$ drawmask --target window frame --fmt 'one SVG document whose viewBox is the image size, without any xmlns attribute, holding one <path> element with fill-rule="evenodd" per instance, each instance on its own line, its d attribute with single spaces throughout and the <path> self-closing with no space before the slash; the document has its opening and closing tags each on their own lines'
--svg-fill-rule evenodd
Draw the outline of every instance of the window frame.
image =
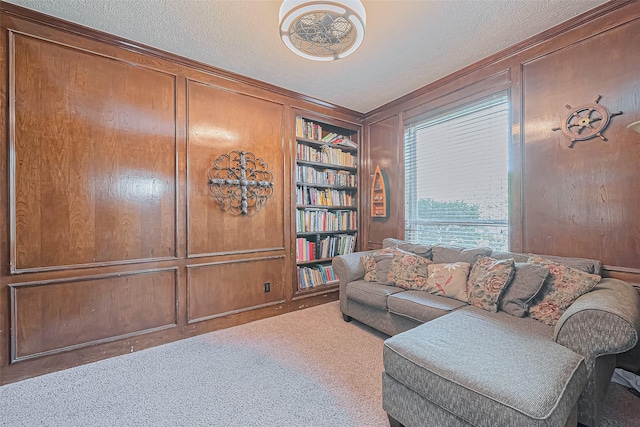
<svg viewBox="0 0 640 427">
<path fill-rule="evenodd" d="M 517 135 L 513 134 L 513 100 L 511 89 L 508 85 L 507 87 L 495 87 L 491 90 L 483 91 L 474 96 L 449 102 L 445 104 L 413 116 L 409 118 L 405 117 L 400 129 L 401 134 L 403 167 L 402 176 L 404 183 L 404 189 L 403 193 L 404 201 L 401 230 L 403 239 L 407 239 L 408 221 L 422 225 L 484 226 L 501 226 L 505 227 L 506 247 L 498 249 L 511 250 L 514 222 L 514 195 L 512 179 L 512 147 L 514 139 Z M 466 109 L 487 100 L 495 99 L 503 96 L 506 100 L 507 124 L 507 148 L 507 204 L 506 219 L 491 220 L 487 219 L 462 219 L 458 220 L 452 219 L 418 219 L 418 205 L 416 180 L 411 184 L 412 188 L 407 189 L 406 176 L 407 172 L 406 151 L 407 134 L 411 129 L 416 133 L 416 126 L 430 121 L 434 121 L 456 112 L 462 112 Z M 411 197 L 412 203 L 408 203 L 407 196 L 408 192 L 412 192 Z M 417 161 L 411 167 L 416 168 L 415 174 L 417 175 Z M 409 214 L 413 216 L 408 220 Z M 417 138 L 414 133 L 413 138 Z"/>
</svg>

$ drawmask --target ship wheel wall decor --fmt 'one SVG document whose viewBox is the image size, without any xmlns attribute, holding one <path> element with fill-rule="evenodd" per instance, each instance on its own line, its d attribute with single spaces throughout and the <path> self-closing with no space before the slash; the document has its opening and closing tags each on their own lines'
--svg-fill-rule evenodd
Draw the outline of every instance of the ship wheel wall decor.
<svg viewBox="0 0 640 427">
<path fill-rule="evenodd" d="M 597 137 L 601 138 L 604 141 L 608 141 L 602 134 L 609 124 L 612 117 L 623 114 L 622 112 L 610 113 L 606 107 L 597 103 L 601 100 L 601 95 L 599 95 L 593 103 L 585 104 L 575 108 L 568 105 L 565 106 L 570 111 L 560 127 L 556 127 L 551 130 L 556 131 L 561 130 L 566 137 L 570 140 L 569 146 L 571 149 L 576 141 L 582 141 Z"/>
</svg>

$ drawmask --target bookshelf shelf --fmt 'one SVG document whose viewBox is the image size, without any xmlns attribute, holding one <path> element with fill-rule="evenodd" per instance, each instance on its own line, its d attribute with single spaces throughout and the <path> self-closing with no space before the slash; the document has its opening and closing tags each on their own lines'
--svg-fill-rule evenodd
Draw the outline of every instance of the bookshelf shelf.
<svg viewBox="0 0 640 427">
<path fill-rule="evenodd" d="M 326 169 L 330 169 L 343 170 L 353 172 L 357 172 L 357 168 L 355 167 L 344 166 L 335 164 L 324 163 L 311 161 L 297 160 L 297 165 L 304 165 L 321 168 Z"/>
<path fill-rule="evenodd" d="M 319 148 L 328 146 L 334 148 L 338 148 L 346 152 L 357 153 L 358 149 L 357 147 L 351 147 L 342 145 L 334 144 L 330 144 L 326 142 L 305 138 L 297 137 L 296 136 L 296 140 L 300 143 L 302 143 Z"/>
<path fill-rule="evenodd" d="M 327 284 L 318 285 L 312 288 L 300 289 L 296 290 L 295 295 L 292 299 L 295 300 L 305 298 L 312 296 L 334 292 L 338 292 L 339 288 L 338 286 L 339 282 L 335 281 Z"/>
<path fill-rule="evenodd" d="M 311 260 L 303 261 L 297 261 L 297 265 L 307 265 L 314 264 L 331 262 L 333 258 L 332 257 L 330 258 L 324 258 Z"/>
<path fill-rule="evenodd" d="M 296 235 L 299 236 L 312 236 L 320 234 L 322 235 L 339 234 L 346 234 L 357 233 L 357 229 L 353 229 L 349 230 L 327 231 L 319 231 L 301 232 L 297 232 Z"/>
<path fill-rule="evenodd" d="M 296 120 L 295 181 L 296 189 L 295 198 L 295 239 L 297 282 L 296 295 L 307 295 L 336 289 L 338 282 L 331 264 L 334 256 L 356 251 L 357 243 L 359 206 L 358 201 L 358 135 L 357 131 L 339 126 L 330 120 L 317 121 L 297 116 Z"/>
<path fill-rule="evenodd" d="M 359 188 L 356 187 L 344 186 L 317 184 L 301 182 L 296 182 L 296 185 L 303 187 L 307 187 L 324 188 L 342 190 L 355 191 Z"/>
<path fill-rule="evenodd" d="M 313 209 L 317 210 L 321 209 L 336 210 L 357 210 L 357 206 L 345 205 L 297 205 L 296 207 L 299 209 Z"/>
</svg>

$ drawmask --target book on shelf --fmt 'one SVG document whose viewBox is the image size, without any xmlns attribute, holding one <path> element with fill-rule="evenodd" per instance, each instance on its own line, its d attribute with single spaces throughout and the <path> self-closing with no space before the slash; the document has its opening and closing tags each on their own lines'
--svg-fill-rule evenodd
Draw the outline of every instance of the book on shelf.
<svg viewBox="0 0 640 427">
<path fill-rule="evenodd" d="M 318 265 L 303 267 L 297 267 L 298 277 L 298 286 L 300 290 L 310 289 L 318 286 L 334 282 L 338 280 L 338 278 L 331 265 L 324 265 L 318 264 Z"/>
<path fill-rule="evenodd" d="M 315 207 L 348 206 L 354 206 L 354 197 L 350 191 L 331 189 L 329 188 L 325 189 L 319 188 L 298 186 L 296 189 L 296 205 L 310 205 Z"/>
<path fill-rule="evenodd" d="M 328 146 L 324 146 L 319 149 L 302 144 L 297 144 L 296 160 L 308 161 L 329 164 L 333 164 L 348 167 L 356 167 L 356 157 L 349 153 L 345 152 L 338 148 L 333 148 Z"/>
<path fill-rule="evenodd" d="M 323 142 L 327 142 L 329 144 L 340 145 L 353 148 L 357 148 L 357 144 L 347 137 L 332 132 L 325 135 L 322 139 Z"/>
<path fill-rule="evenodd" d="M 296 137 L 301 138 L 308 139 L 334 145 L 341 145 L 346 147 L 357 148 L 357 144 L 347 136 L 341 135 L 334 132 L 328 132 L 323 136 L 323 132 L 322 125 L 305 119 L 297 115 L 296 120 Z"/>
<path fill-rule="evenodd" d="M 339 135 L 333 132 L 329 132 L 331 133 L 327 133 L 322 139 L 323 142 L 330 142 Z"/>
<path fill-rule="evenodd" d="M 299 116 L 296 116 L 296 136 L 302 138 L 320 141 L 322 140 L 322 125 L 306 120 Z"/>
<path fill-rule="evenodd" d="M 329 236 L 320 239 L 316 245 L 317 251 L 317 255 L 319 259 L 332 258 L 336 256 L 348 254 L 353 252 L 355 248 L 356 235 L 340 234 L 341 235 Z"/>
<path fill-rule="evenodd" d="M 357 148 L 357 144 L 348 138 L 349 137 L 342 136 L 342 137 L 334 139 L 331 143 L 333 144 L 340 145 L 353 148 Z"/>
<path fill-rule="evenodd" d="M 296 261 L 299 262 L 309 261 L 317 259 L 316 252 L 316 243 L 308 240 L 302 237 L 296 238 Z"/>
<path fill-rule="evenodd" d="M 311 184 L 325 185 L 345 187 L 356 187 L 356 175 L 345 171 L 329 169 L 319 170 L 314 167 L 308 166 L 296 166 L 296 182 Z"/>
<path fill-rule="evenodd" d="M 339 210 L 331 211 L 324 209 L 311 210 L 297 209 L 296 222 L 296 230 L 298 233 L 313 232 L 351 231 L 357 230 L 357 212 L 350 210 Z"/>
<path fill-rule="evenodd" d="M 356 234 L 340 234 L 336 235 L 322 237 L 318 236 L 317 241 L 301 237 L 296 238 L 296 262 L 301 263 L 322 259 L 323 260 L 329 259 L 337 256 L 351 253 L 355 250 Z"/>
</svg>

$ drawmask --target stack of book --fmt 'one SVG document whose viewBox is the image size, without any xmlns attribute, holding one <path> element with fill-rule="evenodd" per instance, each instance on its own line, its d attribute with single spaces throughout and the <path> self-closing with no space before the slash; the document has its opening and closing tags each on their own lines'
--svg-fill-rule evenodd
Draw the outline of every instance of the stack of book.
<svg viewBox="0 0 640 427">
<path fill-rule="evenodd" d="M 336 134 L 336 133 L 331 132 L 324 136 L 321 140 L 328 143 L 337 145 L 341 145 L 354 148 L 357 148 L 357 144 L 345 136 Z"/>
</svg>

